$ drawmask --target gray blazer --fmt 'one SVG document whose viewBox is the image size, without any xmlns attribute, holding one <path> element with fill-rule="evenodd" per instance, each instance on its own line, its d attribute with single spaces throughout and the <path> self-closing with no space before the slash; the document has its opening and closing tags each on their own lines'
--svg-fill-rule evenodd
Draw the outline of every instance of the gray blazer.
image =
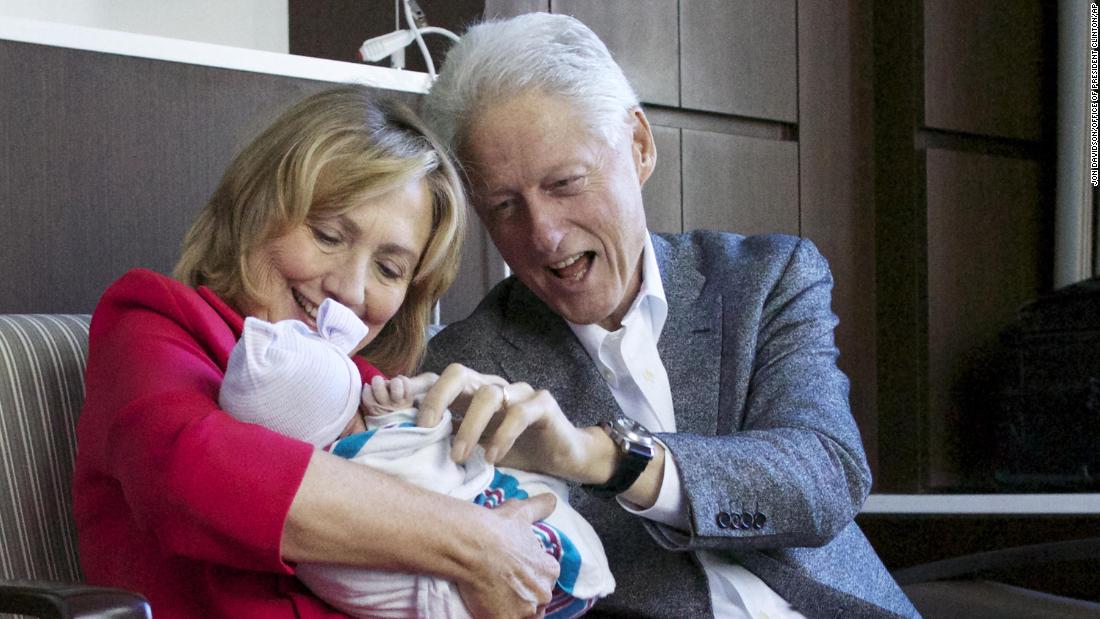
<svg viewBox="0 0 1100 619">
<path fill-rule="evenodd" d="M 574 490 L 572 500 L 602 538 L 618 584 L 617 593 L 596 605 L 593 616 L 654 617 L 710 616 L 707 581 L 693 554 L 679 551 L 705 549 L 724 553 L 754 573 L 808 617 L 917 616 L 853 520 L 870 490 L 870 472 L 848 401 L 848 380 L 837 367 L 833 332 L 837 319 L 830 309 L 832 278 L 826 262 L 810 241 L 782 235 L 747 237 L 725 233 L 700 231 L 681 235 L 653 235 L 653 243 L 670 311 L 657 347 L 668 372 L 678 432 L 659 435 L 676 461 L 690 512 L 691 531 L 685 532 L 630 515 L 612 500 L 595 499 Z M 448 327 L 431 341 L 424 368 L 439 372 L 451 361 L 550 391 L 576 426 L 589 426 L 621 414 L 608 386 L 566 323 L 513 277 L 495 286 L 470 317 Z"/>
</svg>

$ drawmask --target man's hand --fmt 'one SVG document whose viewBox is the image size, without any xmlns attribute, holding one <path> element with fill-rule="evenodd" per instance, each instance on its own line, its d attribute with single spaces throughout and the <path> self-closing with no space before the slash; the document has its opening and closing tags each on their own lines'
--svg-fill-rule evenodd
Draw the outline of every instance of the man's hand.
<svg viewBox="0 0 1100 619">
<path fill-rule="evenodd" d="M 482 374 L 455 362 L 447 367 L 422 400 L 417 420 L 418 427 L 433 427 L 439 423 L 445 410 L 449 408 L 455 416 L 460 418 L 467 409 L 475 395 L 484 387 L 493 386 L 503 387 L 509 385 L 506 380 L 496 375 Z"/>
<path fill-rule="evenodd" d="M 531 530 L 531 523 L 547 518 L 554 509 L 556 499 L 550 494 L 541 494 L 526 500 L 509 500 L 487 513 L 492 519 L 485 533 L 485 546 L 480 554 L 483 559 L 469 577 L 458 583 L 459 593 L 472 616 L 480 618 L 526 619 L 543 617 L 546 605 L 551 601 L 554 584 L 559 574 L 560 566 L 544 549 Z"/>
<path fill-rule="evenodd" d="M 452 364 L 443 373 L 422 401 L 418 423 L 423 426 L 436 422 L 444 409 L 462 412 L 451 454 L 454 461 L 465 462 L 479 442 L 486 448 L 486 459 L 490 462 L 586 483 L 603 481 L 610 477 L 615 460 L 610 440 L 599 428 L 579 429 L 568 420 L 551 394 L 544 390 L 536 390 L 526 383 L 508 383 L 499 376 L 484 375 L 458 364 Z"/>
</svg>

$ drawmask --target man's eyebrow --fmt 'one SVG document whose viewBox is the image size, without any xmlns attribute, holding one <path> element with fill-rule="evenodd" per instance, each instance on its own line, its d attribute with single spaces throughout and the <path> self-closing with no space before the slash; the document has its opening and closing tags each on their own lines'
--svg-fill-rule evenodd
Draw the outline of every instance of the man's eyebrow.
<svg viewBox="0 0 1100 619">
<path fill-rule="evenodd" d="M 490 185 L 487 179 L 482 176 L 471 177 L 471 181 L 470 186 L 473 193 L 483 196 L 492 196 L 504 193 L 508 193 L 509 189 L 502 183 L 498 183 Z"/>
</svg>

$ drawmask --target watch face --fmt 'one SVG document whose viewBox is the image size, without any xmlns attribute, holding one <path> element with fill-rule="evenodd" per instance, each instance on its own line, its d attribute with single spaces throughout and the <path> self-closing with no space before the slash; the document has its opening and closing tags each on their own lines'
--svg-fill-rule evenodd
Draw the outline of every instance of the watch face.
<svg viewBox="0 0 1100 619">
<path fill-rule="evenodd" d="M 652 434 L 641 424 L 631 419 L 624 417 L 619 417 L 612 424 L 614 430 L 624 439 L 633 443 L 640 443 L 644 445 L 652 445 L 653 441 Z"/>
<path fill-rule="evenodd" d="M 584 487 L 595 496 L 605 498 L 617 496 L 628 489 L 638 478 L 655 455 L 655 440 L 649 431 L 642 425 L 625 417 L 620 417 L 612 421 L 604 421 L 600 424 L 619 448 L 621 453 L 617 467 L 611 478 L 602 485 L 585 485 Z"/>
</svg>

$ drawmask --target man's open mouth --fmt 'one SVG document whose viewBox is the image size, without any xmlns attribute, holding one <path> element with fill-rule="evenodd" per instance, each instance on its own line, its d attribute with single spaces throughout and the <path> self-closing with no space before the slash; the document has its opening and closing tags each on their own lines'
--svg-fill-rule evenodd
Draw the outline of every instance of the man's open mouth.
<svg viewBox="0 0 1100 619">
<path fill-rule="evenodd" d="M 572 255 L 558 262 L 549 265 L 548 268 L 557 278 L 576 281 L 581 279 L 587 272 L 590 268 L 595 257 L 595 253 L 591 251 L 587 251 Z"/>
</svg>

